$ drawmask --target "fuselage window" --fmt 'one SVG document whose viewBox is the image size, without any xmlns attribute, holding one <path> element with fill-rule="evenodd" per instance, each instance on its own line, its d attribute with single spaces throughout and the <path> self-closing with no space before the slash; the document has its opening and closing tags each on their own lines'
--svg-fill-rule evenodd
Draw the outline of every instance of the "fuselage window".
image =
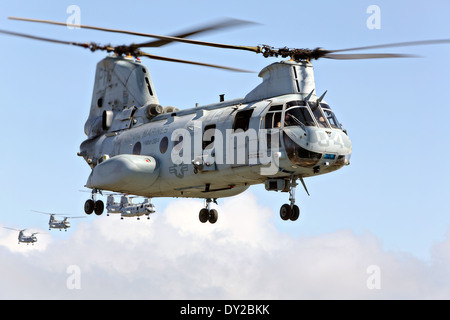
<svg viewBox="0 0 450 320">
<path fill-rule="evenodd" d="M 159 146 L 161 154 L 163 154 L 167 151 L 168 147 L 168 141 L 169 143 L 168 137 L 163 137 L 160 142 L 160 146 Z"/>
<path fill-rule="evenodd" d="M 237 113 L 234 121 L 233 128 L 235 131 L 239 129 L 246 131 L 248 130 L 250 121 L 253 111 L 253 109 L 249 109 L 251 110 L 246 110 L 240 111 Z"/>
<path fill-rule="evenodd" d="M 141 153 L 141 151 L 142 147 L 141 142 L 138 141 L 138 143 L 137 141 L 133 148 L 133 151 L 132 151 L 134 155 L 140 155 Z"/>
</svg>

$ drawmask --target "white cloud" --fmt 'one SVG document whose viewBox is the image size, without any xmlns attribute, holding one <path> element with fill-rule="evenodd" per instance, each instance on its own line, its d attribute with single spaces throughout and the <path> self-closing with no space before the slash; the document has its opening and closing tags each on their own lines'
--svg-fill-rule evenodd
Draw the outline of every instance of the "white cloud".
<svg viewBox="0 0 450 320">
<path fill-rule="evenodd" d="M 358 235 L 348 229 L 322 235 L 295 238 L 276 229 L 274 219 L 280 219 L 271 209 L 258 205 L 257 199 L 250 191 L 237 197 L 221 200 L 217 224 L 201 224 L 198 220 L 198 211 L 203 207 L 203 201 L 186 199 L 172 201 L 164 211 L 154 214 L 151 220 L 120 219 L 116 216 L 100 217 L 80 223 L 69 239 L 48 241 L 41 249 L 23 253 L 7 249 L 18 245 L 6 241 L 5 232 L 0 233 L 0 256 L 2 260 L 0 267 L 0 298 L 51 299 L 203 299 L 314 299 L 318 298 L 395 299 L 450 298 L 450 233 L 445 241 L 432 248 L 432 262 L 424 262 L 406 253 L 385 252 L 376 237 L 370 233 Z M 72 265 L 80 267 L 80 289 L 69 290 L 66 285 L 68 276 L 67 268 Z M 379 266 L 381 289 L 368 290 L 367 281 L 370 276 L 366 269 L 372 265 Z"/>
</svg>

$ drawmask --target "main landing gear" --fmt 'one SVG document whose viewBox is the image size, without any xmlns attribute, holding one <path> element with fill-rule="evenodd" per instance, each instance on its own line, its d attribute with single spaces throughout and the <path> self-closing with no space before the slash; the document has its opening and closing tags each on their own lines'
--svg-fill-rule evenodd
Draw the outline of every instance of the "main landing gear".
<svg viewBox="0 0 450 320">
<path fill-rule="evenodd" d="M 206 198 L 206 203 L 205 208 L 201 209 L 199 213 L 199 218 L 200 222 L 205 223 L 208 221 L 212 224 L 216 223 L 218 219 L 218 214 L 217 210 L 214 209 L 210 209 L 210 205 L 212 201 L 213 202 L 217 204 L 216 199 L 213 200 L 208 198 L 207 200 Z"/>
<path fill-rule="evenodd" d="M 299 218 L 300 214 L 300 210 L 298 206 L 296 205 L 295 204 L 295 189 L 298 184 L 297 181 L 297 177 L 293 176 L 292 176 L 290 180 L 289 187 L 289 199 L 290 203 L 288 204 L 283 204 L 280 209 L 280 215 L 281 219 L 286 221 L 287 220 L 295 221 Z M 303 178 L 299 177 L 301 178 L 299 178 L 308 195 L 309 195 L 309 193 L 304 182 Z"/>
<path fill-rule="evenodd" d="M 96 215 L 100 215 L 103 213 L 104 209 L 104 205 L 103 201 L 99 200 L 96 200 L 96 194 L 97 192 L 101 194 L 100 190 L 94 188 L 92 191 L 92 195 L 90 200 L 89 198 L 85 203 L 84 208 L 85 213 L 89 215 L 95 212 Z"/>
<path fill-rule="evenodd" d="M 280 209 L 280 215 L 281 219 L 286 220 L 296 221 L 299 217 L 300 213 L 299 207 L 297 205 L 283 204 Z"/>
</svg>

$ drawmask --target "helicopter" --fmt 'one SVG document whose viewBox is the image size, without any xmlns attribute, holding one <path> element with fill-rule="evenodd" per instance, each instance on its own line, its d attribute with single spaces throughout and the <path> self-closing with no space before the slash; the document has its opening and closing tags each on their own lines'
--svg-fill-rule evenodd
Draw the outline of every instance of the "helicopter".
<svg viewBox="0 0 450 320">
<path fill-rule="evenodd" d="M 13 228 L 3 227 L 6 229 L 17 231 L 19 232 L 18 239 L 18 244 L 22 243 L 26 243 L 27 245 L 31 243 L 33 246 L 36 241 L 37 243 L 37 238 L 35 235 L 39 233 L 39 232 L 32 233 L 31 235 L 27 236 L 23 232 L 27 230 L 25 229 L 21 229 L 23 230 Z"/>
<path fill-rule="evenodd" d="M 67 219 L 86 218 L 86 216 L 69 216 L 62 214 L 50 213 L 33 210 L 31 211 L 35 212 L 45 214 L 50 216 L 48 224 L 49 224 L 49 230 L 54 229 L 58 229 L 61 231 L 63 228 L 67 233 L 67 229 L 71 227 L 71 223 Z M 54 217 L 57 216 L 62 216 L 65 218 L 62 220 L 58 220 Z"/>
<path fill-rule="evenodd" d="M 121 195 L 120 202 L 115 202 L 114 195 L 110 194 L 107 198 L 106 208 L 108 217 L 110 213 L 115 214 L 120 214 L 122 219 L 125 217 L 137 217 L 137 220 L 140 220 L 140 216 L 147 215 L 147 219 L 150 219 L 150 214 L 155 212 L 155 208 L 148 198 L 145 198 L 142 203 L 133 203 L 131 197 L 125 194 Z"/>
<path fill-rule="evenodd" d="M 403 42 L 334 50 L 322 49 L 275 48 L 268 45 L 248 46 L 232 45 L 188 39 L 187 37 L 223 27 L 226 23 L 179 33 L 174 36 L 167 36 L 37 19 L 8 17 L 15 20 L 66 26 L 153 38 L 157 40 L 134 44 L 117 46 L 65 41 L 3 30 L 0 33 L 54 43 L 80 47 L 93 51 L 103 51 L 109 54 L 97 64 L 90 110 L 84 128 L 87 139 L 81 143 L 78 155 L 83 158 L 91 170 L 85 186 L 92 190 L 91 198 L 85 202 L 84 213 L 101 215 L 105 204 L 95 196 L 103 190 L 146 197 L 150 200 L 156 197 L 202 198 L 206 206 L 199 211 L 199 222 L 217 223 L 218 211 L 210 207 L 217 199 L 238 195 L 253 185 L 264 184 L 266 190 L 289 193 L 289 202 L 280 207 L 281 220 L 297 221 L 301 212 L 296 203 L 295 189 L 300 183 L 309 196 L 305 179 L 333 172 L 351 164 L 352 144 L 346 129 L 338 119 L 334 110 L 324 99 L 327 91 L 321 94 L 316 93 L 313 60 L 322 59 L 341 60 L 414 57 L 412 55 L 391 53 L 346 53 L 360 50 L 449 43 L 450 39 Z M 263 68 L 258 75 L 263 81 L 242 98 L 226 101 L 221 95 L 219 102 L 182 110 L 171 106 L 163 107 L 159 102 L 149 70 L 142 62 L 141 58 L 190 64 L 239 72 L 249 72 L 242 69 L 158 56 L 144 52 L 140 49 L 159 47 L 173 42 L 252 52 L 267 58 L 285 58 Z"/>
</svg>

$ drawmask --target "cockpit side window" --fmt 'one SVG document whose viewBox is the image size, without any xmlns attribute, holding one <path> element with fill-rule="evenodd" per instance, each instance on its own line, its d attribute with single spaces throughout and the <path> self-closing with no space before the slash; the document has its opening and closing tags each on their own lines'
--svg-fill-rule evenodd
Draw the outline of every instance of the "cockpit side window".
<svg viewBox="0 0 450 320">
<path fill-rule="evenodd" d="M 329 105 L 322 103 L 321 102 L 321 106 L 324 113 L 328 121 L 332 128 L 341 129 L 343 129 L 342 128 L 335 115 L 329 106 Z"/>
<path fill-rule="evenodd" d="M 268 112 L 265 117 L 265 128 L 267 129 L 281 127 L 281 118 L 283 107 L 283 105 L 275 105 L 271 106 Z"/>
</svg>

